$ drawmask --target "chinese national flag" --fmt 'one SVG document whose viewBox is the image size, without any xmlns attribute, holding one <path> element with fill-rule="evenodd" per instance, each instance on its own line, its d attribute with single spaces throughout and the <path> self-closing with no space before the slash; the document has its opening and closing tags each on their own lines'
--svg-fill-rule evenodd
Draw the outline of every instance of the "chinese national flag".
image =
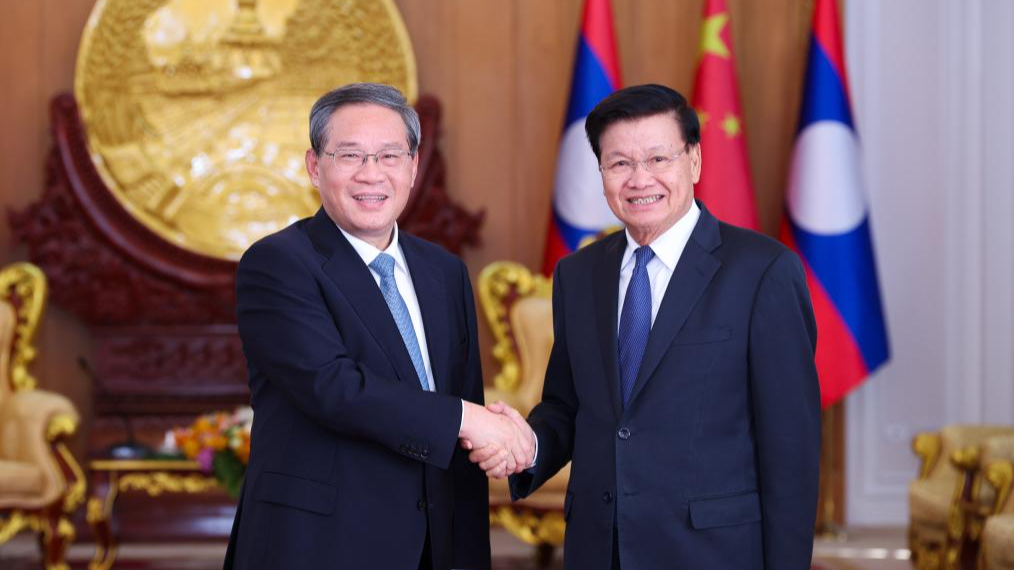
<svg viewBox="0 0 1014 570">
<path fill-rule="evenodd" d="M 700 182 L 695 186 L 695 193 L 720 220 L 757 231 L 759 227 L 745 139 L 730 27 L 730 18 L 725 0 L 706 0 L 701 32 L 700 57 L 696 73 L 693 105 L 701 119 L 703 165 Z"/>
</svg>

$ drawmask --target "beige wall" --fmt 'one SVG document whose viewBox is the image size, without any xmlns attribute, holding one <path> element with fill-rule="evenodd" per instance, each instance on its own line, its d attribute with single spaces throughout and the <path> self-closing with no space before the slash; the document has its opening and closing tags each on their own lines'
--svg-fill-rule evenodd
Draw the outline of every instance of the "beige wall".
<svg viewBox="0 0 1014 570">
<path fill-rule="evenodd" d="M 552 184 L 556 145 L 565 109 L 582 0 L 397 0 L 415 47 L 422 92 L 438 95 L 445 108 L 441 145 L 448 160 L 448 191 L 470 209 L 487 209 L 482 246 L 464 254 L 474 274 L 486 264 L 497 259 L 514 259 L 534 268 L 540 265 Z M 47 106 L 52 95 L 71 89 L 77 42 L 94 0 L 7 0 L 0 9 L 5 24 L 0 45 L 0 206 L 19 209 L 40 195 L 44 181 L 43 165 L 49 144 Z M 751 160 L 763 229 L 773 233 L 779 221 L 788 154 L 796 119 L 810 3 L 797 0 L 729 0 Z M 703 0 L 613 0 L 624 85 L 651 82 L 666 83 L 690 95 Z M 89 353 L 87 334 L 73 316 L 51 307 L 40 332 L 40 357 L 36 369 L 43 385 L 69 395 L 88 416 L 89 386 L 75 364 L 76 355 Z M 0 262 L 26 258 L 25 249 L 12 243 L 5 223 L 0 225 Z"/>
</svg>

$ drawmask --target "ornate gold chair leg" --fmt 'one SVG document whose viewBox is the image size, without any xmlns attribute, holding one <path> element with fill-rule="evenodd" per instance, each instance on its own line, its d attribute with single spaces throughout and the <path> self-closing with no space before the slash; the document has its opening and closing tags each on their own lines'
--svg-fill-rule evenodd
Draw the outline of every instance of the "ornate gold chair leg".
<svg viewBox="0 0 1014 570">
<path fill-rule="evenodd" d="M 66 552 L 69 545 L 74 539 L 75 532 L 72 524 L 62 516 L 62 502 L 59 502 L 44 513 L 43 526 L 39 539 L 44 563 L 46 570 L 70 570 L 66 561 Z"/>
<path fill-rule="evenodd" d="M 949 514 L 948 529 L 946 540 L 941 549 L 941 565 L 944 570 L 960 570 L 960 565 L 963 543 L 965 539 L 965 516 L 960 503 L 953 505 Z"/>
<path fill-rule="evenodd" d="M 943 545 L 929 543 L 924 540 L 916 539 L 913 551 L 913 559 L 914 565 L 917 570 L 943 570 L 944 557 L 945 551 Z"/>
<path fill-rule="evenodd" d="M 105 472 L 93 472 L 94 482 L 92 486 L 93 496 L 87 501 L 87 521 L 91 527 L 95 538 L 96 550 L 92 560 L 88 566 L 88 570 L 110 570 L 115 560 L 117 552 L 117 545 L 111 526 L 112 511 L 117 493 L 118 477 Z"/>
</svg>

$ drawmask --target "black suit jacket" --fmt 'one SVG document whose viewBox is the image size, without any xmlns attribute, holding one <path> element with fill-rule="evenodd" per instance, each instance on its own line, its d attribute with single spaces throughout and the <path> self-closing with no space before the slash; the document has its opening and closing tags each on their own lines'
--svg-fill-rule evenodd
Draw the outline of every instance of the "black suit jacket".
<svg viewBox="0 0 1014 570">
<path fill-rule="evenodd" d="M 627 241 L 621 231 L 562 259 L 556 269 L 553 285 L 554 343 L 546 375 L 543 400 L 528 417 L 540 440 L 536 469 L 511 479 L 514 495 L 524 498 L 573 459 L 565 506 L 566 528 L 565 559 L 568 570 L 609 569 L 615 527 L 623 570 L 668 568 L 692 570 L 809 570 L 817 499 L 820 435 L 819 389 L 814 362 L 816 328 L 802 267 L 796 255 L 772 239 L 718 221 L 704 208 L 673 274 L 655 320 L 629 405 L 622 406 L 617 358 L 617 310 L 620 263 Z"/>
<path fill-rule="evenodd" d="M 395 322 L 369 269 L 322 208 L 318 213 L 256 243 L 242 256 L 237 275 L 238 326 L 247 360 L 255 417 L 250 461 L 225 564 L 226 569 L 379 568 L 417 569 L 427 536 L 430 541 L 433 569 L 487 569 L 490 565 L 488 526 L 488 488 L 485 476 L 456 444 L 461 417 L 461 398 L 482 404 L 482 384 L 473 293 L 464 263 L 441 248 L 400 231 L 399 238 L 421 308 L 436 392 L 423 391 Z"/>
</svg>

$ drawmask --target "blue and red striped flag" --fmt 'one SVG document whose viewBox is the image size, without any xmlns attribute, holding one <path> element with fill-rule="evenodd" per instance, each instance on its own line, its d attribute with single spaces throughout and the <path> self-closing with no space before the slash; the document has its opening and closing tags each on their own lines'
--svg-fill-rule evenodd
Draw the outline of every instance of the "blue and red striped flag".
<svg viewBox="0 0 1014 570">
<path fill-rule="evenodd" d="M 603 186 L 597 163 L 584 129 L 585 119 L 596 104 L 620 87 L 620 76 L 610 0 L 586 0 L 575 59 L 571 90 L 563 134 L 560 142 L 551 214 L 544 253 L 543 272 L 549 276 L 560 258 L 577 249 L 583 240 L 619 224 L 603 197 Z"/>
<path fill-rule="evenodd" d="M 782 240 L 801 255 L 804 264 L 818 326 L 817 365 L 824 407 L 835 404 L 889 358 L 888 336 L 880 298 L 868 206 L 862 185 L 857 133 L 851 110 L 841 33 L 835 0 L 816 0 L 800 120 L 791 164 L 787 200 L 787 219 L 782 228 Z"/>
</svg>

